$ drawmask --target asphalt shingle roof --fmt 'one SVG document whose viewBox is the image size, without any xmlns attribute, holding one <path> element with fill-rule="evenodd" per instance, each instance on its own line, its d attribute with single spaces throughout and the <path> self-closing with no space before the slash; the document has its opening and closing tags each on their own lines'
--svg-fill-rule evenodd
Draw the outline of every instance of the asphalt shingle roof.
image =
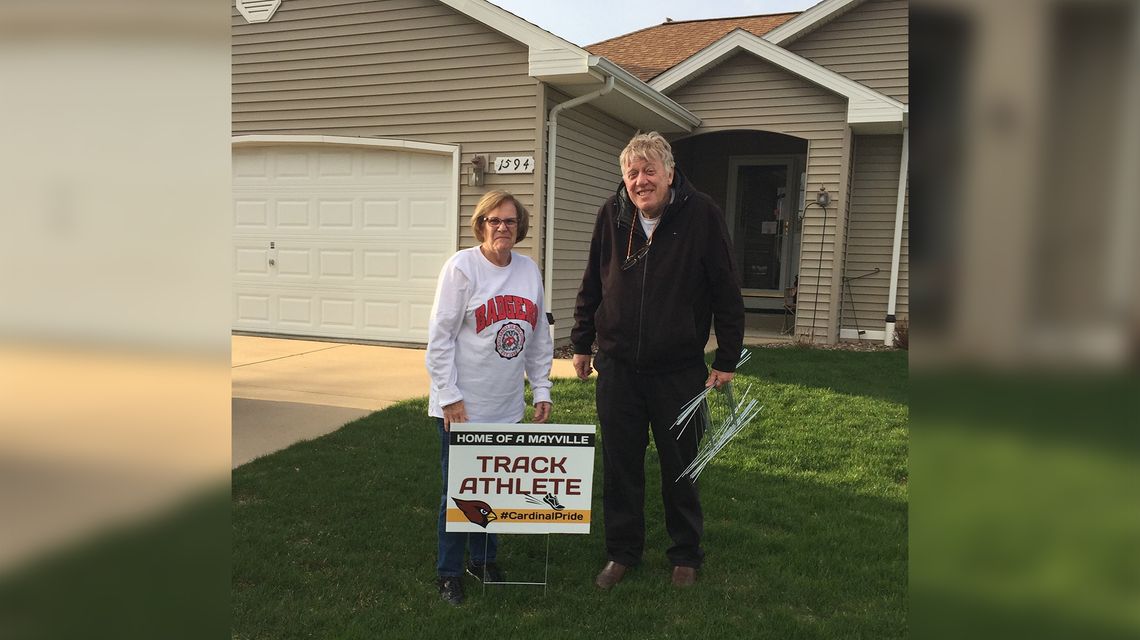
<svg viewBox="0 0 1140 640">
<path fill-rule="evenodd" d="M 758 36 L 762 36 L 796 16 L 799 12 L 698 20 L 670 21 L 584 47 L 592 54 L 604 56 L 646 82 L 666 71 L 737 28 L 742 28 Z"/>
</svg>

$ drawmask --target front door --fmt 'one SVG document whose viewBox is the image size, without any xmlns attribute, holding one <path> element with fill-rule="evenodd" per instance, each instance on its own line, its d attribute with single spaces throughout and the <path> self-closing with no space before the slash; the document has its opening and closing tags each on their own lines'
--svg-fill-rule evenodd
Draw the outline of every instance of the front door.
<svg viewBox="0 0 1140 640">
<path fill-rule="evenodd" d="M 746 295 L 781 298 L 783 289 L 791 286 L 795 278 L 797 252 L 796 248 L 799 232 L 794 207 L 795 179 L 794 162 L 791 158 L 735 157 L 730 159 L 727 220 L 733 239 L 738 265 L 741 271 L 743 288 Z"/>
</svg>

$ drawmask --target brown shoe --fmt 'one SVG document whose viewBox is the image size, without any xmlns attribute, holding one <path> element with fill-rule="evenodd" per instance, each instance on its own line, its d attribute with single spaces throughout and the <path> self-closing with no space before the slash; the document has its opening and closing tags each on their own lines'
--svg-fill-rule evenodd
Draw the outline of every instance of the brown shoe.
<svg viewBox="0 0 1140 640">
<path fill-rule="evenodd" d="M 609 560 L 595 579 L 595 585 L 602 590 L 608 590 L 621 581 L 629 568 L 625 565 Z"/>
<path fill-rule="evenodd" d="M 672 583 L 674 587 L 682 588 L 694 585 L 697 579 L 697 571 L 694 567 L 680 566 L 675 566 L 672 575 Z"/>
</svg>

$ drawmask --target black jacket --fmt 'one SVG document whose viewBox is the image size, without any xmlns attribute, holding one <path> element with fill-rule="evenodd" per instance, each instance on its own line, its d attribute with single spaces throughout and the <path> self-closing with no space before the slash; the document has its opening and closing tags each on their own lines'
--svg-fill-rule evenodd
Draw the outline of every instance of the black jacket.
<svg viewBox="0 0 1140 640">
<path fill-rule="evenodd" d="M 744 310 L 740 282 L 723 213 L 708 196 L 693 189 L 678 170 L 674 172 L 672 200 L 663 212 L 648 253 L 634 267 L 622 272 L 632 227 L 632 254 L 648 242 L 623 184 L 599 210 L 591 242 L 588 262 L 576 301 L 575 324 L 570 337 L 576 354 L 588 354 L 596 337 L 600 352 L 646 373 L 672 371 L 703 362 L 704 348 L 714 319 L 718 346 L 712 367 L 722 372 L 733 372 L 740 357 L 744 330 Z"/>
</svg>

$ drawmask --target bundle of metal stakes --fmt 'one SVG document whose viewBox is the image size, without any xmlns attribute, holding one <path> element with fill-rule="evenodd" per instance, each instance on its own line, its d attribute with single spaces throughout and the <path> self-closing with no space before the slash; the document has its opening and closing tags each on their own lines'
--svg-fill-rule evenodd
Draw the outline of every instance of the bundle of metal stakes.
<svg viewBox="0 0 1140 640">
<path fill-rule="evenodd" d="M 708 387 L 683 406 L 682 410 L 670 430 L 680 429 L 675 436 L 680 439 L 691 422 L 695 419 L 697 423 L 696 429 L 704 431 L 694 460 L 675 481 L 687 477 L 694 483 L 707 464 L 739 433 L 758 415 L 762 408 L 756 399 L 750 399 L 751 384 L 738 399 L 734 397 L 732 382 L 719 387 Z M 742 350 L 737 370 L 751 358 L 750 351 Z"/>
</svg>

